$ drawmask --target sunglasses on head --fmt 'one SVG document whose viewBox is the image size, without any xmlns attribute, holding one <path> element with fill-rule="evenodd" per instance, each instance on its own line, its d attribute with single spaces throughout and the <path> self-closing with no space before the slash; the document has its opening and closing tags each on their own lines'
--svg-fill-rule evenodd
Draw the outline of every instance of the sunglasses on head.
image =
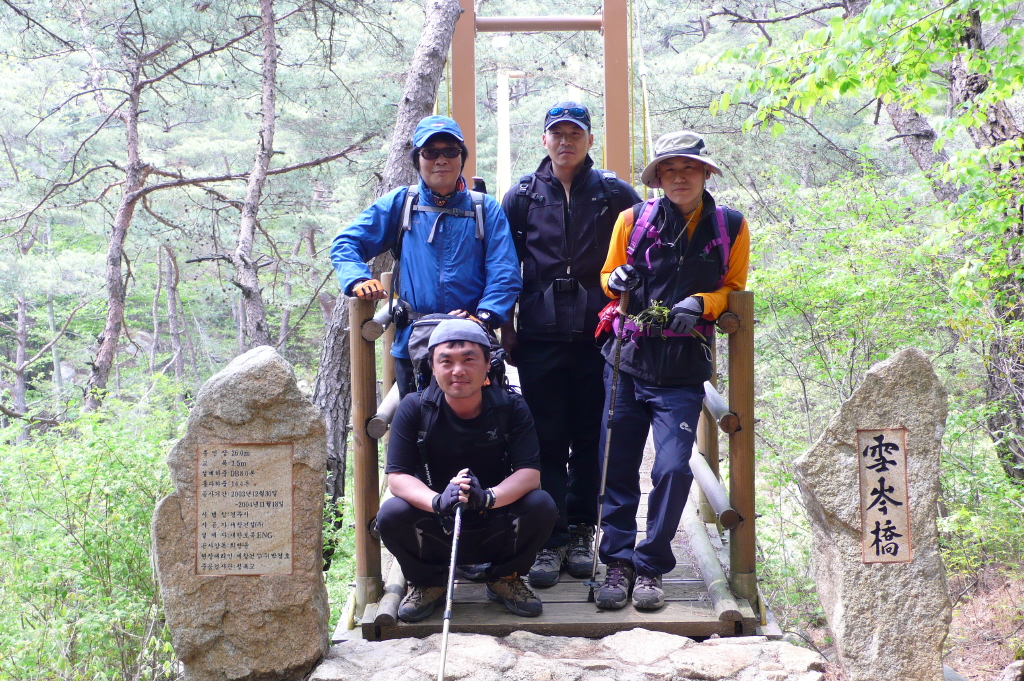
<svg viewBox="0 0 1024 681">
<path fill-rule="evenodd" d="M 449 146 L 447 147 L 439 148 L 421 149 L 420 152 L 421 157 L 427 160 L 436 160 L 442 155 L 448 159 L 453 159 L 461 155 L 461 148 Z"/>
<path fill-rule="evenodd" d="M 580 107 L 564 108 L 560 107 L 556 107 L 548 110 L 548 116 L 552 118 L 562 116 L 566 114 L 573 118 L 580 120 L 589 120 L 589 113 L 584 109 Z"/>
</svg>

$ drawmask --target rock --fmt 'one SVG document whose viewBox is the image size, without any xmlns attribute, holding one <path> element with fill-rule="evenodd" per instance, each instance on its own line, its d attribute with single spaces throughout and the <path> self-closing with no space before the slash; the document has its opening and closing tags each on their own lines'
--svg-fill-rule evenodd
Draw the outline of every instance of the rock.
<svg viewBox="0 0 1024 681">
<path fill-rule="evenodd" d="M 957 672 L 947 665 L 943 665 L 942 669 L 943 673 L 943 681 L 969 681 Z"/>
<path fill-rule="evenodd" d="M 676 651 L 669 656 L 669 661 L 676 667 L 677 675 L 686 678 L 703 679 L 707 681 L 718 681 L 736 676 L 741 670 L 754 664 L 759 654 L 759 647 L 751 645 L 731 645 L 717 640 L 714 644 L 704 643 Z"/>
<path fill-rule="evenodd" d="M 689 638 L 662 632 L 652 631 L 637 628 L 627 631 L 620 632 L 604 638 L 600 644 L 604 648 L 626 663 L 635 664 L 649 664 L 661 659 L 678 650 L 691 646 L 694 642 Z"/>
<path fill-rule="evenodd" d="M 271 348 L 264 345 L 237 358 L 202 387 L 188 421 L 187 431 L 167 458 L 175 491 L 158 504 L 152 526 L 154 560 L 174 649 L 190 681 L 214 681 L 295 679 L 307 673 L 329 651 L 329 609 L 322 571 L 321 523 L 326 459 L 325 427 L 320 413 L 299 391 L 290 365 Z M 245 520 L 221 520 L 219 548 L 228 557 L 199 561 L 200 516 L 219 502 L 222 508 L 251 508 Z M 291 474 L 291 485 L 278 479 L 266 480 L 268 460 Z M 208 446 L 233 444 L 238 457 L 253 457 L 218 461 L 221 456 Z M 224 485 L 224 501 L 209 501 L 206 485 Z M 200 480 L 200 465 L 206 463 L 223 477 Z M 264 522 L 279 528 L 276 532 L 257 532 Z M 236 493 L 253 501 L 226 499 Z M 291 507 L 290 518 L 277 509 Z M 279 443 L 270 448 L 251 443 Z M 261 546 L 279 547 L 262 553 Z"/>
<path fill-rule="evenodd" d="M 1024 681 L 1024 661 L 1016 661 L 1005 668 L 997 681 Z"/>
<path fill-rule="evenodd" d="M 939 483 L 940 446 L 947 412 L 946 393 L 922 351 L 909 348 L 870 368 L 863 382 L 835 416 L 814 446 L 794 463 L 803 501 L 811 520 L 816 587 L 838 650 L 838 660 L 850 681 L 941 681 L 942 673 L 941 653 L 951 617 L 943 564 L 939 555 L 935 514 Z M 863 563 L 860 513 L 858 429 L 874 430 L 906 428 L 907 507 L 912 531 L 913 561 L 908 563 Z"/>
</svg>

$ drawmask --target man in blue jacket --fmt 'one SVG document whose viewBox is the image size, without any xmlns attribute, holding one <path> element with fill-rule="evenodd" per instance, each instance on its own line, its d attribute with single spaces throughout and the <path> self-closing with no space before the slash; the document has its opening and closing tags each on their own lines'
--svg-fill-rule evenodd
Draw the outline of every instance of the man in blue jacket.
<svg viewBox="0 0 1024 681">
<path fill-rule="evenodd" d="M 441 116 L 430 116 L 420 121 L 413 134 L 412 161 L 420 176 L 418 187 L 400 187 L 379 199 L 336 235 L 331 248 L 331 259 L 344 294 L 375 301 L 389 296 L 380 281 L 374 279 L 365 262 L 400 243 L 397 271 L 399 281 L 395 287 L 407 313 L 396 318 L 396 335 L 392 350 L 400 395 L 415 391 L 415 377 L 408 350 L 409 322 L 423 314 L 445 312 L 462 316 L 473 315 L 492 329 L 507 321 L 522 285 L 514 244 L 504 213 L 494 197 L 469 192 L 461 172 L 468 154 L 461 131 L 454 120 Z M 407 192 L 416 191 L 405 219 Z"/>
</svg>

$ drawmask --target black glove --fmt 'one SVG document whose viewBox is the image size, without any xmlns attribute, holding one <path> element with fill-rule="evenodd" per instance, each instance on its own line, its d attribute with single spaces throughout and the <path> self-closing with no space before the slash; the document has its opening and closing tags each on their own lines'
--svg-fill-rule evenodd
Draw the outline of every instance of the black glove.
<svg viewBox="0 0 1024 681">
<path fill-rule="evenodd" d="M 468 507 L 473 510 L 485 510 L 488 506 L 488 496 L 486 491 L 481 485 L 478 478 L 472 471 L 467 469 L 466 475 L 469 479 L 469 489 L 465 493 L 468 498 Z"/>
<path fill-rule="evenodd" d="M 703 314 L 703 301 L 701 297 L 691 296 L 673 305 L 675 306 L 671 307 L 668 329 L 673 332 L 681 335 L 688 335 Z"/>
<path fill-rule="evenodd" d="M 437 494 L 432 501 L 432 507 L 435 513 L 442 516 L 454 516 L 456 507 L 459 503 L 459 494 L 461 491 L 461 483 L 457 482 L 451 482 L 442 493 Z"/>
<path fill-rule="evenodd" d="M 607 284 L 609 289 L 620 293 L 632 290 L 638 287 L 640 283 L 640 275 L 632 265 L 624 264 L 613 270 L 609 277 Z"/>
</svg>

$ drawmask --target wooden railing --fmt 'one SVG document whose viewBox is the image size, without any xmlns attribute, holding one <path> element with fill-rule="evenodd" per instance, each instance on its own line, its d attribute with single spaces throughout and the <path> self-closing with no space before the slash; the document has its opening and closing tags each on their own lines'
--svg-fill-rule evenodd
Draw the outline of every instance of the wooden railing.
<svg viewBox="0 0 1024 681">
<path fill-rule="evenodd" d="M 717 322 L 719 331 L 728 334 L 728 364 L 729 386 L 727 401 L 710 381 L 705 385 L 706 399 L 690 464 L 698 485 L 698 515 L 685 513 L 683 525 L 721 620 L 740 619 L 734 595 L 746 600 L 757 610 L 755 544 L 754 459 L 754 379 L 753 292 L 730 292 L 728 310 Z M 355 615 L 362 616 L 367 605 L 374 603 L 383 595 L 397 607 L 400 573 L 390 579 L 386 595 L 381 578 L 381 547 L 368 525 L 379 509 L 381 484 L 378 440 L 385 436 L 399 402 L 390 352 L 393 329 L 385 312 L 375 311 L 373 303 L 352 298 L 350 302 L 351 379 L 352 408 L 356 570 Z M 729 569 L 728 589 L 721 566 L 700 519 L 729 531 Z M 718 429 L 729 435 L 729 489 L 724 488 L 719 472 Z M 377 355 L 374 341 L 381 337 L 382 398 L 378 400 L 376 375 Z M 389 607 L 379 615 L 386 620 L 394 619 Z"/>
</svg>

